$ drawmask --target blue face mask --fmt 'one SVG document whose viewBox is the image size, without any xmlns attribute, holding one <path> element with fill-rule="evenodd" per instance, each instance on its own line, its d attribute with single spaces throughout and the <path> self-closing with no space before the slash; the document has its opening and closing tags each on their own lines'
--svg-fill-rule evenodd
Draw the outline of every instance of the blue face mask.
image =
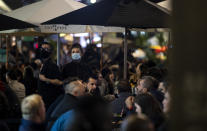
<svg viewBox="0 0 207 131">
<path fill-rule="evenodd" d="M 81 57 L 80 53 L 72 53 L 72 58 L 73 60 L 77 60 L 81 59 Z"/>
</svg>

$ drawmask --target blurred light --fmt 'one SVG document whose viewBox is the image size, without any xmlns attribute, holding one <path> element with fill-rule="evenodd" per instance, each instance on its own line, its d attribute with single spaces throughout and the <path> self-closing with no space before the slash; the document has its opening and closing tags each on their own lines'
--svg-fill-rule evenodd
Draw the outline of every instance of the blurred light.
<svg viewBox="0 0 207 131">
<path fill-rule="evenodd" d="M 67 35 L 63 38 L 68 41 L 73 41 L 73 36 L 72 36 L 68 34 L 69 35 Z"/>
<path fill-rule="evenodd" d="M 88 45 L 90 42 L 90 40 L 88 38 L 86 42 Z"/>
<path fill-rule="evenodd" d="M 131 33 L 134 37 L 138 36 L 137 31 L 131 31 Z"/>
<path fill-rule="evenodd" d="M 136 49 L 138 50 L 134 50 L 136 51 L 132 53 L 132 56 L 136 58 L 144 59 L 146 57 L 146 53 L 141 49 Z"/>
<path fill-rule="evenodd" d="M 35 43 L 34 46 L 35 49 L 38 49 L 39 46 L 38 43 Z"/>
<path fill-rule="evenodd" d="M 162 53 L 157 54 L 156 57 L 157 58 L 161 60 L 166 60 L 168 58 L 163 54 L 165 53 L 160 52 Z"/>
<path fill-rule="evenodd" d="M 149 47 L 152 49 L 156 49 L 161 50 L 162 47 L 159 45 L 154 45 Z"/>
<path fill-rule="evenodd" d="M 96 42 L 100 41 L 102 39 L 98 36 L 94 36 L 93 41 Z"/>
<path fill-rule="evenodd" d="M 95 45 L 99 48 L 103 47 L 102 46 L 102 45 L 103 44 L 99 43 Z"/>
<path fill-rule="evenodd" d="M 67 35 L 64 33 L 60 33 L 60 37 L 63 37 Z"/>
<path fill-rule="evenodd" d="M 73 35 L 75 36 L 73 37 L 82 37 L 80 36 L 88 37 L 88 33 L 78 33 Z"/>
<path fill-rule="evenodd" d="M 157 37 L 153 37 L 149 39 L 148 38 L 147 43 L 148 43 L 152 46 L 159 46 L 159 39 Z"/>
<path fill-rule="evenodd" d="M 12 42 L 12 46 L 16 46 L 16 42 Z"/>
<path fill-rule="evenodd" d="M 140 32 L 141 35 L 145 35 L 147 33 L 143 31 Z"/>
<path fill-rule="evenodd" d="M 12 38 L 13 43 L 14 42 L 16 41 L 16 37 L 14 35 Z"/>
<path fill-rule="evenodd" d="M 87 45 L 87 44 L 84 37 L 81 37 L 80 40 L 80 44 L 84 49 Z"/>
<path fill-rule="evenodd" d="M 90 0 L 90 4 L 91 2 L 92 4 L 97 2 L 95 1 L 97 0 Z"/>
</svg>

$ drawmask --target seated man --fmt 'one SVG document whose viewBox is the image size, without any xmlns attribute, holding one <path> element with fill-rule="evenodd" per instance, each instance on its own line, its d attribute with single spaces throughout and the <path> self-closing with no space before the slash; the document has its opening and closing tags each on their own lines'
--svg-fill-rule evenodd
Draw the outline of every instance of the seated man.
<svg viewBox="0 0 207 131">
<path fill-rule="evenodd" d="M 83 96 L 85 93 L 85 89 L 82 83 L 78 80 L 77 81 L 73 81 L 68 84 L 67 83 L 64 87 L 65 91 L 65 95 L 63 97 L 59 102 L 53 110 L 54 111 L 50 114 L 46 114 L 50 116 L 47 116 L 47 117 L 49 121 L 48 123 L 48 127 L 46 128 L 50 129 L 56 119 L 64 113 L 71 109 L 73 109 L 76 105 L 78 101 L 78 98 L 77 97 Z M 49 109 L 50 111 L 50 108 Z"/>
<path fill-rule="evenodd" d="M 97 86 L 97 81 L 98 77 L 94 74 L 90 74 L 85 82 L 86 88 L 88 94 L 94 96 L 100 96 L 100 91 L 98 87 Z"/>
<path fill-rule="evenodd" d="M 35 95 L 31 95 L 23 99 L 21 107 L 22 115 L 23 118 L 21 124 L 19 128 L 19 131 L 45 131 L 45 123 L 44 125 L 45 117 L 45 108 L 44 103 L 40 95 L 34 94 Z"/>
<path fill-rule="evenodd" d="M 53 126 L 51 130 L 52 131 L 110 131 L 111 129 L 111 114 L 108 105 L 102 98 L 93 96 L 88 96 L 81 98 L 78 103 L 76 108 L 65 113 L 60 117 L 58 119 Z"/>
<path fill-rule="evenodd" d="M 125 108 L 123 107 L 127 107 L 125 105 L 125 101 L 130 95 L 131 97 L 131 89 L 129 84 L 127 80 L 123 80 L 119 81 L 119 83 L 117 87 L 118 91 L 119 95 L 118 93 L 118 98 L 111 102 L 112 110 L 113 113 L 115 114 L 119 114 L 119 115 L 121 114 L 123 109 Z"/>
<path fill-rule="evenodd" d="M 6 79 L 8 83 L 8 86 L 14 91 L 18 98 L 20 102 L 22 101 L 25 96 L 25 86 L 21 83 L 17 81 L 17 76 L 15 72 L 15 70 L 10 70 L 6 75 Z"/>
<path fill-rule="evenodd" d="M 163 107 L 162 104 L 163 99 L 164 101 L 164 94 L 160 91 L 158 91 L 158 87 L 159 83 L 154 77 L 150 76 L 145 76 L 141 78 L 137 83 L 137 87 L 138 93 L 145 93 L 149 92 L 151 94 L 155 97 L 162 107 Z"/>
</svg>

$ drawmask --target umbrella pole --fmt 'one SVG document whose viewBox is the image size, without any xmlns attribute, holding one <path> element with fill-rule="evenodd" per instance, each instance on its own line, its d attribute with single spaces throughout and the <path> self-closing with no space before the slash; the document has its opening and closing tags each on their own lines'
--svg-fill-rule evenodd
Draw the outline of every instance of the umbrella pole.
<svg viewBox="0 0 207 131">
<path fill-rule="evenodd" d="M 169 30 L 168 37 L 168 48 L 170 48 L 171 44 L 171 32 Z"/>
<path fill-rule="evenodd" d="M 93 33 L 89 32 L 89 44 L 92 44 L 92 34 Z"/>
<path fill-rule="evenodd" d="M 2 48 L 2 35 L 0 35 L 0 48 Z"/>
<path fill-rule="evenodd" d="M 58 33 L 57 36 L 57 65 L 60 66 L 60 37 Z"/>
<path fill-rule="evenodd" d="M 103 32 L 101 35 L 101 54 L 100 65 L 100 69 L 102 72 L 103 66 Z"/>
<path fill-rule="evenodd" d="M 127 30 L 129 29 L 125 28 L 125 32 L 124 41 L 124 69 L 123 78 L 126 79 L 127 79 L 127 47 L 128 49 L 127 44 Z"/>
<path fill-rule="evenodd" d="M 8 59 L 9 55 L 9 47 L 8 40 L 8 36 L 6 35 L 5 39 L 6 37 L 6 69 L 8 69 L 9 57 Z"/>
<path fill-rule="evenodd" d="M 16 45 L 15 44 L 16 48 L 16 51 L 15 49 L 16 53 L 15 59 L 16 61 L 17 67 L 19 67 L 18 60 L 19 59 L 18 56 L 18 47 L 16 42 Z M 17 36 L 10 36 L 12 37 L 9 39 L 12 39 L 12 42 L 10 43 L 13 43 L 13 38 L 14 37 L 17 39 Z M 17 41 L 14 41 L 15 42 Z"/>
</svg>

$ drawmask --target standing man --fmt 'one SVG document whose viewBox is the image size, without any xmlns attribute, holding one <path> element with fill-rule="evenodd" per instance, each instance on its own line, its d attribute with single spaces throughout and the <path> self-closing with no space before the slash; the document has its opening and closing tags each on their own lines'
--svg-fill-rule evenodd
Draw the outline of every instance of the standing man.
<svg viewBox="0 0 207 131">
<path fill-rule="evenodd" d="M 62 72 L 62 76 L 64 80 L 67 79 L 71 79 L 73 77 L 77 77 L 82 80 L 86 79 L 87 77 L 90 73 L 91 72 L 90 69 L 89 69 L 87 64 L 82 61 L 83 51 L 80 45 L 81 44 L 76 43 L 74 44 L 73 44 L 71 48 L 70 53 L 72 60 L 73 61 L 65 65 Z"/>
<path fill-rule="evenodd" d="M 50 44 L 46 42 L 44 42 L 41 47 L 41 49 L 40 53 L 42 62 L 43 63 L 40 72 L 39 77 L 39 81 L 38 92 L 42 97 L 46 107 L 46 110 L 52 104 L 59 95 L 64 93 L 63 89 L 61 85 L 62 85 L 62 81 L 60 81 L 61 79 L 61 74 L 57 65 L 52 61 L 51 56 L 52 52 Z"/>
</svg>

